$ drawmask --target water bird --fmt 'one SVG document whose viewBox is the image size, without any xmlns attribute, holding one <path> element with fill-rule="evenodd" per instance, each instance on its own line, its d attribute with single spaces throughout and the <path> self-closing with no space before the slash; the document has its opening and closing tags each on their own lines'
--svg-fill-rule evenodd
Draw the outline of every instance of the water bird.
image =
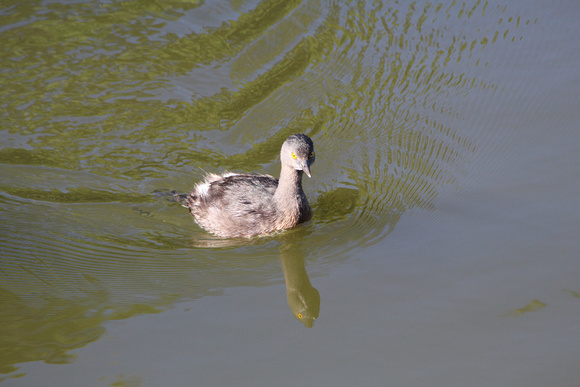
<svg viewBox="0 0 580 387">
<path fill-rule="evenodd" d="M 312 211 L 302 187 L 303 172 L 311 178 L 310 166 L 315 162 L 315 153 L 312 140 L 306 134 L 293 134 L 282 144 L 280 156 L 281 165 L 280 180 L 266 174 L 246 174 L 226 173 L 219 175 L 210 173 L 205 176 L 204 180 L 196 185 L 191 193 L 186 196 L 183 204 L 201 227 L 218 236 L 227 238 L 240 237 L 247 238 L 291 228 L 312 218 Z"/>
</svg>

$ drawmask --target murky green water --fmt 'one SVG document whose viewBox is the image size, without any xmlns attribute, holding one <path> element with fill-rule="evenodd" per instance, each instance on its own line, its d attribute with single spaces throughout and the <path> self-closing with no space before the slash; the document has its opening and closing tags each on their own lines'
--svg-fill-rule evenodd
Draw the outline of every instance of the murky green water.
<svg viewBox="0 0 580 387">
<path fill-rule="evenodd" d="M 267 1 L 10 3 L 0 5 L 0 381 L 12 386 L 303 385 L 444 385 L 572 386 L 578 383 L 580 288 L 579 130 L 580 114 L 580 4 L 576 2 L 507 2 Z M 306 132 L 314 141 L 318 159 L 304 185 L 315 214 L 312 222 L 281 234 L 248 240 L 221 240 L 195 225 L 185 209 L 150 193 L 165 189 L 188 192 L 205 172 L 252 171 L 278 175 L 280 143 L 295 132 Z"/>
</svg>

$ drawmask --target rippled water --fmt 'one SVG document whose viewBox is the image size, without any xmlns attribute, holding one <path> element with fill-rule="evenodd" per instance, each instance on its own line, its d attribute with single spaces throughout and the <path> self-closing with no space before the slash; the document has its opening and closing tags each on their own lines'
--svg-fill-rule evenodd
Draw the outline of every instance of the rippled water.
<svg viewBox="0 0 580 387">
<path fill-rule="evenodd" d="M 489 248 L 474 236 L 453 240 L 461 219 L 473 219 L 474 235 L 498 230 L 489 247 L 519 238 L 525 224 L 545 236 L 547 231 L 532 224 L 519 204 L 553 195 L 553 220 L 544 219 L 544 225 L 558 225 L 546 246 L 568 246 L 560 258 L 579 257 L 577 203 L 568 199 L 578 186 L 577 130 L 579 93 L 578 6 L 575 2 L 518 4 L 483 1 L 452 3 L 369 1 L 266 1 L 23 3 L 2 5 L 0 12 L 0 202 L 0 304 L 0 371 L 13 385 L 27 385 L 57 371 L 39 364 L 75 364 L 75 350 L 97 348 L 118 321 L 140 321 L 137 316 L 171 315 L 168 309 L 201 307 L 224 318 L 224 331 L 236 331 L 236 322 L 280 303 L 261 296 L 243 298 L 247 288 L 287 289 L 286 319 L 296 318 L 316 331 L 341 332 L 331 322 L 339 304 L 354 329 L 360 317 L 347 314 L 357 304 L 380 305 L 365 298 L 335 303 L 341 285 L 325 279 L 326 295 L 313 278 L 333 278 L 358 261 L 364 271 L 395 273 L 390 265 L 415 250 L 429 251 L 438 243 L 455 247 L 459 257 Z M 186 193 L 204 173 L 228 170 L 279 174 L 279 149 L 286 136 L 299 131 L 308 134 L 315 143 L 318 158 L 304 187 L 316 215 L 310 223 L 280 234 L 248 240 L 225 240 L 211 236 L 194 223 L 185 209 L 151 193 L 168 188 Z M 111 378 L 115 371 L 104 371 L 107 377 L 96 384 L 150 385 L 146 376 Z M 240 310 L 226 313 L 215 295 L 238 295 L 249 302 Z M 380 288 L 383 278 L 359 275 L 343 279 L 353 290 L 361 286 Z M 546 303 L 532 296 L 508 309 L 517 314 L 542 310 Z M 193 328 L 191 335 L 207 335 L 219 355 L 227 341 L 217 331 Z M 440 259 L 441 266 L 417 261 L 437 278 L 455 264 Z M 80 364 L 65 382 L 95 383 L 100 374 L 85 378 Z M 489 217 L 498 211 L 522 222 L 511 228 Z M 260 319 L 257 341 L 270 342 L 272 326 Z M 409 278 L 408 288 L 430 293 L 421 276 Z M 554 177 L 550 183 L 525 174 L 535 161 L 540 175 Z M 374 321 L 386 319 L 389 314 L 378 307 L 364 317 Z M 376 365 L 364 385 L 380 379 L 383 366 Z M 221 383 L 231 384 L 252 367 L 243 368 Z M 330 300 L 326 327 L 314 319 L 324 316 L 325 299 Z M 501 255 L 521 256 L 507 244 Z M 470 270 L 460 272 L 452 280 L 473 283 L 463 275 Z M 173 370 L 174 383 L 182 385 L 181 371 Z M 360 349 L 361 353 L 375 353 L 370 342 Z M 207 363 L 215 370 L 226 355 Z M 425 370 L 428 380 L 438 380 L 436 371 Z M 566 285 L 571 300 L 580 288 Z M 532 184 L 519 195 L 518 181 Z M 330 376 L 331 370 L 322 366 L 319 377 Z M 352 362 L 353 369 L 363 369 L 362 360 Z M 256 351 L 268 356 L 268 344 Z M 169 343 L 158 350 L 171 353 Z M 194 352 L 203 359 L 209 351 Z"/>
</svg>

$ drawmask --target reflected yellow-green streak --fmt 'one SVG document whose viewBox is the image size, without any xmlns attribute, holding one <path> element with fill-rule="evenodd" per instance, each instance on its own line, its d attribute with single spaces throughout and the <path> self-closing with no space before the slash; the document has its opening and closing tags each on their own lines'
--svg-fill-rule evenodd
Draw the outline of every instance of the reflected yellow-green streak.
<svg viewBox="0 0 580 387">
<path fill-rule="evenodd" d="M 229 116 L 236 117 L 265 90 L 249 91 L 225 106 L 212 102 L 197 104 L 175 100 L 169 104 L 155 99 L 156 91 L 166 88 L 167 77 L 185 76 L 196 67 L 235 55 L 253 39 L 292 10 L 299 2 L 264 1 L 250 12 L 208 33 L 189 33 L 182 37 L 163 32 L 164 19 L 182 17 L 187 8 L 171 9 L 175 4 L 170 2 L 159 8 L 151 4 L 132 7 L 129 2 L 112 3 L 99 8 L 96 4 L 51 5 L 46 9 L 21 5 L 3 21 L 7 24 L 16 23 L 19 18 L 32 18 L 37 12 L 42 11 L 41 19 L 3 32 L 2 59 L 3 79 L 0 96 L 3 101 L 5 128 L 8 132 L 34 136 L 37 141 L 33 141 L 34 152 L 18 151 L 25 163 L 43 163 L 55 158 L 46 149 L 58 154 L 56 166 L 66 168 L 89 168 L 98 173 L 110 174 L 112 169 L 128 169 L 125 174 L 128 178 L 161 177 L 160 173 L 148 170 L 137 174 L 132 168 L 137 167 L 135 156 L 141 156 L 136 144 L 147 144 L 151 151 L 167 153 L 165 128 L 187 127 L 198 131 Z M 294 72 L 295 62 L 299 68 L 305 65 L 293 60 L 276 67 L 275 72 Z M 11 164 L 13 149 L 1 150 L 0 160 Z M 291 56 L 298 59 L 304 52 L 299 46 Z M 187 147 L 171 149 L 171 153 L 188 151 Z M 199 160 L 208 157 L 204 151 L 194 157 Z M 228 102 L 227 95 L 215 101 Z M 277 85 L 261 85 L 271 89 Z M 141 130 L 146 124 L 151 130 Z M 155 167 L 161 164 L 153 160 Z"/>
<path fill-rule="evenodd" d="M 8 373 L 13 372 L 17 369 L 14 364 L 30 361 L 42 360 L 50 364 L 65 364 L 73 361 L 76 357 L 67 352 L 82 347 L 99 339 L 106 330 L 101 326 L 105 320 L 126 318 L 145 313 L 156 313 L 160 311 L 149 305 L 135 305 L 125 310 L 107 309 L 98 297 L 93 298 L 90 306 L 78 300 L 50 297 L 35 301 L 25 299 L 0 288 L 0 306 L 3 312 L 0 316 L 0 373 Z"/>
<path fill-rule="evenodd" d="M 547 306 L 547 304 L 542 302 L 538 300 L 533 300 L 523 307 L 515 309 L 509 312 L 508 311 L 508 315 L 516 317 L 522 315 L 526 313 L 539 311 Z"/>
<path fill-rule="evenodd" d="M 48 190 L 41 190 L 29 188 L 21 188 L 7 187 L 0 185 L 0 188 L 4 193 L 26 199 L 57 203 L 104 203 L 108 202 L 129 203 L 141 203 L 154 200 L 150 195 L 131 195 L 124 192 L 119 192 L 89 189 L 82 187 L 69 189 L 66 193 L 56 189 Z"/>
<path fill-rule="evenodd" d="M 470 18 L 479 7 L 484 14 L 486 4 L 475 3 L 469 11 L 459 10 L 452 4 L 445 9 L 428 3 L 422 8 L 414 2 L 406 9 L 397 9 L 395 4 L 377 2 L 369 11 L 363 2 L 351 8 L 337 3 L 323 10 L 319 3 L 263 1 L 248 13 L 202 33 L 188 31 L 182 36 L 162 31 L 167 22 L 181 18 L 198 4 L 186 4 L 176 8 L 173 2 L 158 5 L 124 2 L 103 5 L 85 4 L 52 5 L 43 10 L 41 19 L 3 32 L 2 63 L 4 79 L 0 94 L 4 102 L 6 130 L 35 137 L 30 149 L 19 149 L 18 161 L 12 158 L 14 149 L 0 150 L 2 162 L 49 163 L 62 168 L 89 169 L 95 173 L 109 175 L 115 173 L 130 179 L 164 177 L 168 163 L 198 161 L 235 169 L 245 164 L 208 148 L 199 149 L 195 144 L 199 137 L 184 139 L 183 130 L 228 129 L 253 108 L 286 85 L 307 79 L 313 88 L 324 90 L 348 87 L 335 95 L 324 96 L 329 100 L 346 97 L 340 113 L 344 120 L 352 109 L 364 109 L 378 119 L 392 113 L 393 109 L 372 109 L 375 104 L 397 105 L 405 95 L 420 96 L 426 84 L 431 88 L 429 105 L 436 99 L 434 93 L 465 92 L 466 86 L 491 87 L 475 79 L 442 71 L 452 58 L 461 63 L 465 50 L 471 55 L 478 46 L 475 42 L 488 37 L 440 39 L 443 31 L 426 29 L 427 25 L 443 17 Z M 164 89 L 174 89 L 172 79 L 186 77 L 192 69 L 232 61 L 232 76 L 243 80 L 238 89 L 224 89 L 211 97 L 158 100 Z M 38 13 L 41 7 L 20 6 L 4 20 L 6 26 Z M 353 79 L 342 86 L 325 84 L 327 80 L 341 79 L 341 75 Z M 358 97 L 374 90 L 385 90 L 375 99 Z M 153 167 L 139 170 L 144 159 Z M 334 77 L 327 79 L 309 73 L 330 74 Z M 520 19 L 510 19 L 516 30 Z M 377 65 L 369 66 L 369 55 Z M 254 161 L 249 165 L 255 169 L 259 165 Z M 379 56 L 369 53 L 379 49 Z M 324 22 L 317 24 L 314 15 Z M 266 50 L 274 44 L 277 50 Z"/>
<path fill-rule="evenodd" d="M 569 293 L 572 297 L 576 298 L 580 298 L 580 292 L 578 292 L 573 290 L 565 289 L 567 290 L 563 290 Z"/>
</svg>

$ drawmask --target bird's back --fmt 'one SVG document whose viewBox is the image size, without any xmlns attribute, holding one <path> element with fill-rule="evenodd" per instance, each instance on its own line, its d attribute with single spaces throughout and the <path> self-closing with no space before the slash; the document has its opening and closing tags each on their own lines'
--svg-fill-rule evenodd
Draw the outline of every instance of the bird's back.
<svg viewBox="0 0 580 387">
<path fill-rule="evenodd" d="M 219 175 L 209 174 L 202 183 L 198 184 L 193 191 L 186 199 L 185 204 L 200 226 L 219 236 L 230 237 L 245 237 L 272 232 L 276 229 L 275 225 L 277 213 L 276 205 L 273 197 L 279 181 L 270 175 L 246 174 L 231 174 Z"/>
</svg>

